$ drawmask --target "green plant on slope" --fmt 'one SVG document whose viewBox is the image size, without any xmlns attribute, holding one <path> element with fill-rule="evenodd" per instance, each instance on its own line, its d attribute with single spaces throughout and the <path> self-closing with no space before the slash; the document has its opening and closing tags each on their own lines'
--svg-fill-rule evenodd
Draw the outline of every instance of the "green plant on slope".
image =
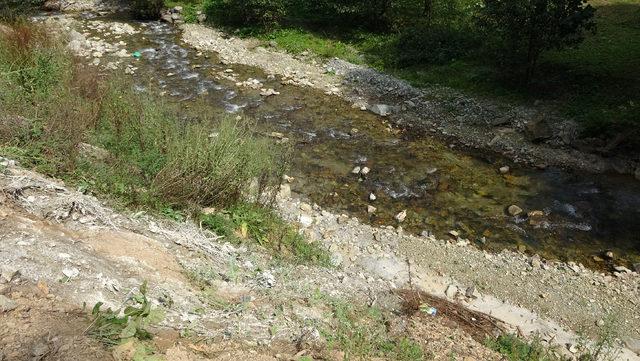
<svg viewBox="0 0 640 361">
<path fill-rule="evenodd" d="M 259 204 L 240 202 L 220 212 L 212 214 L 201 214 L 200 219 L 201 224 L 214 232 L 231 240 L 242 241 L 248 239 L 254 241 L 272 252 L 278 257 L 302 263 L 312 263 L 327 266 L 331 263 L 328 252 L 315 243 L 309 243 L 294 227 L 283 220 L 272 210 Z"/>
<path fill-rule="evenodd" d="M 145 281 L 140 288 L 138 294 L 134 294 L 128 297 L 124 304 L 131 303 L 124 310 L 119 309 L 114 311 L 110 309 L 101 310 L 103 303 L 99 302 L 93 307 L 92 312 L 93 319 L 87 331 L 88 334 L 96 338 L 106 345 L 115 345 L 132 338 L 143 340 L 152 338 L 151 333 L 146 329 L 150 324 L 157 321 L 153 316 L 151 306 L 146 296 L 147 290 L 147 284 Z"/>
</svg>

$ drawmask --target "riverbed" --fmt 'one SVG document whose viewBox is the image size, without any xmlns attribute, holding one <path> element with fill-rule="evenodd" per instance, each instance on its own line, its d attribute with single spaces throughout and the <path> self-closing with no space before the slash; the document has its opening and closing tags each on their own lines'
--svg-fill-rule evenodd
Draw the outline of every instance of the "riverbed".
<svg viewBox="0 0 640 361">
<path fill-rule="evenodd" d="M 106 52 L 98 57 L 89 54 L 87 61 L 97 63 L 132 77 L 136 89 L 141 92 L 155 92 L 189 109 L 212 114 L 249 117 L 256 122 L 256 131 L 293 147 L 291 177 L 293 190 L 302 197 L 334 211 L 347 213 L 374 225 L 401 226 L 404 230 L 418 234 L 433 234 L 439 238 L 467 239 L 478 247 L 497 252 L 503 249 L 517 249 L 524 252 L 537 253 L 547 258 L 581 262 L 595 268 L 612 270 L 613 265 L 640 263 L 640 223 L 635 221 L 640 215 L 640 184 L 631 177 L 607 174 L 597 175 L 552 168 L 534 169 L 514 164 L 496 155 L 465 149 L 445 140 L 393 127 L 387 118 L 356 107 L 336 96 L 308 87 L 290 85 L 292 81 L 256 68 L 225 63 L 214 53 L 200 52 L 182 43 L 180 29 L 161 22 L 126 22 L 135 29 L 134 33 L 120 33 L 106 25 L 114 19 L 82 14 L 79 31 L 90 39 L 119 44 L 129 55 L 118 57 Z M 522 212 L 508 212 L 510 205 L 516 205 Z M 606 251 L 611 251 L 615 258 L 607 260 Z"/>
</svg>

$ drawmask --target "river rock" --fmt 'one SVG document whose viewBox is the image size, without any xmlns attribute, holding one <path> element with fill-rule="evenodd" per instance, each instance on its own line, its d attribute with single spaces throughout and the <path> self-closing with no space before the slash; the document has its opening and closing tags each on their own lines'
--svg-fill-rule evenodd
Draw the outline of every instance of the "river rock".
<svg viewBox="0 0 640 361">
<path fill-rule="evenodd" d="M 405 210 L 403 210 L 394 217 L 398 222 L 403 222 L 405 219 L 407 215 L 407 211 Z"/>
<path fill-rule="evenodd" d="M 367 207 L 367 212 L 370 214 L 372 214 L 376 212 L 377 210 L 377 208 L 373 206 L 369 205 Z"/>
<path fill-rule="evenodd" d="M 633 266 L 634 271 L 640 273 L 640 263 L 634 263 Z"/>
<path fill-rule="evenodd" d="M 516 216 L 520 215 L 523 211 L 522 208 L 521 208 L 516 205 L 510 205 L 507 210 L 510 215 L 512 216 Z"/>
<path fill-rule="evenodd" d="M 499 170 L 501 174 L 505 174 L 509 173 L 510 169 L 510 167 L 508 166 L 502 166 L 504 167 L 500 167 Z"/>
<path fill-rule="evenodd" d="M 546 120 L 541 118 L 537 118 L 528 121 L 525 125 L 525 134 L 530 141 L 535 142 L 540 142 L 548 139 L 553 136 L 553 132 L 551 128 Z"/>
<path fill-rule="evenodd" d="M 353 168 L 351 172 L 353 174 L 359 174 L 361 170 L 361 167 L 357 166 Z"/>
<path fill-rule="evenodd" d="M 369 198 L 370 201 L 375 201 L 377 198 L 375 194 L 374 193 L 370 193 Z"/>
<path fill-rule="evenodd" d="M 391 114 L 392 113 L 392 109 L 389 105 L 381 104 L 375 104 L 368 109 L 375 114 L 382 116 L 387 116 Z"/>
</svg>

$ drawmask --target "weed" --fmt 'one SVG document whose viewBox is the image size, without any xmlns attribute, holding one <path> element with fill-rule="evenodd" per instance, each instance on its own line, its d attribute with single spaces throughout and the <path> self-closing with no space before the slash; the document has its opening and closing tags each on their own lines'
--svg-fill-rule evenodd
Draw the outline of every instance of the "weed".
<svg viewBox="0 0 640 361">
<path fill-rule="evenodd" d="M 312 263 L 326 266 L 330 264 L 330 255 L 317 244 L 307 242 L 301 234 L 292 226 L 276 215 L 273 210 L 255 203 L 239 203 L 217 214 L 201 215 L 200 219 L 202 225 L 215 232 L 238 242 L 248 239 L 252 240 L 274 253 L 279 258 L 292 260 L 301 263 Z"/>
<path fill-rule="evenodd" d="M 514 335 L 502 335 L 497 338 L 490 338 L 486 340 L 485 345 L 489 348 L 505 356 L 507 360 L 512 361 L 563 361 L 564 359 L 556 355 L 551 351 L 543 346 L 539 338 L 535 337 L 529 342 L 521 339 Z"/>
<path fill-rule="evenodd" d="M 383 357 L 389 359 L 411 361 L 424 359 L 424 355 L 419 345 L 408 338 L 389 335 L 385 323 L 385 318 L 381 310 L 371 307 L 359 307 L 347 302 L 333 299 L 330 301 L 333 321 L 329 329 L 323 331 L 330 348 L 338 348 L 345 353 L 345 359 L 365 359 L 375 357 Z"/>
<path fill-rule="evenodd" d="M 124 308 L 124 310 L 119 309 L 115 311 L 109 309 L 101 310 L 103 303 L 99 302 L 93 307 L 92 312 L 93 320 L 87 330 L 88 334 L 96 338 L 106 345 L 112 346 L 118 344 L 124 340 L 133 338 L 141 340 L 151 339 L 152 335 L 146 328 L 153 322 L 158 322 L 152 315 L 151 305 L 146 297 L 147 289 L 147 284 L 145 281 L 139 289 L 139 294 L 133 294 L 125 300 L 125 304 L 130 301 L 133 304 Z"/>
<path fill-rule="evenodd" d="M 595 342 L 590 342 L 586 339 L 582 340 L 579 348 L 583 350 L 579 358 L 580 361 L 612 361 L 617 360 L 620 353 L 620 347 L 617 340 L 618 340 L 620 335 L 618 327 L 620 326 L 619 320 L 615 315 L 609 314 L 604 319 L 604 323 L 600 328 Z"/>
<path fill-rule="evenodd" d="M 284 169 L 283 165 L 285 157 L 273 143 L 265 139 L 258 139 L 250 132 L 249 124 L 225 118 L 219 123 L 215 133 L 207 124 L 187 126 L 179 136 L 174 138 L 167 150 L 167 161 L 153 181 L 153 185 L 163 197 L 173 203 L 184 204 L 228 206 L 246 197 L 259 198 L 267 188 L 279 185 Z M 246 186 L 257 183 L 256 187 Z"/>
</svg>

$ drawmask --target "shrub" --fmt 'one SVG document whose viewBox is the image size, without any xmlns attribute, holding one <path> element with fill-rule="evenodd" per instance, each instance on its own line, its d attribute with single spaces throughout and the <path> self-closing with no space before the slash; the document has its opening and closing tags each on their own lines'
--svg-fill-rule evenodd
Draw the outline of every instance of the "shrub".
<svg viewBox="0 0 640 361">
<path fill-rule="evenodd" d="M 233 204 L 246 197 L 259 198 L 268 186 L 278 185 L 284 172 L 283 162 L 285 158 L 278 148 L 270 141 L 257 138 L 251 133 L 248 124 L 225 118 L 214 131 L 208 124 L 194 124 L 186 126 L 173 140 L 167 152 L 167 163 L 158 174 L 152 184 L 165 199 L 177 204 L 194 204 L 200 206 L 227 206 Z"/>
<path fill-rule="evenodd" d="M 468 31 L 445 26 L 431 26 L 412 29 L 401 34 L 395 43 L 397 65 L 403 67 L 424 64 L 445 64 L 462 57 L 468 54 L 471 49 L 475 48 L 477 43 L 475 38 L 469 35 Z"/>
<path fill-rule="evenodd" d="M 238 26 L 257 26 L 270 28 L 278 26 L 285 14 L 285 5 L 284 0 L 204 0 L 204 10 L 209 19 L 221 25 Z"/>
<path fill-rule="evenodd" d="M 162 10 L 164 6 L 164 0 L 132 0 L 131 7 L 134 17 L 143 20 L 153 20 L 158 19 L 161 15 Z"/>
</svg>

